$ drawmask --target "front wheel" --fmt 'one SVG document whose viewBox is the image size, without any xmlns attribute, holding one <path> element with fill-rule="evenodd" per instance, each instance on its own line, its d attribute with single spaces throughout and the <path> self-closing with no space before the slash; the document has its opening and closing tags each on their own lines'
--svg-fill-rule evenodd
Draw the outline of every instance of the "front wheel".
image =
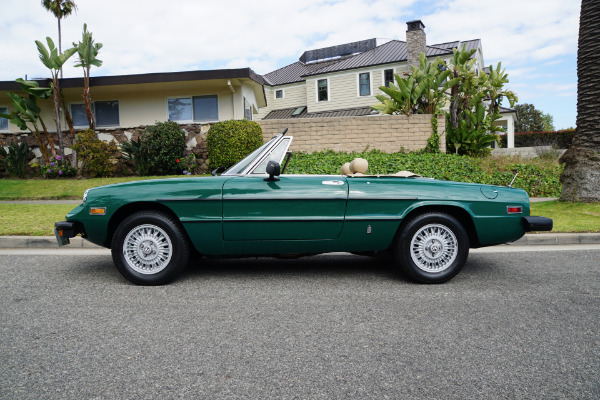
<svg viewBox="0 0 600 400">
<path fill-rule="evenodd" d="M 465 264 L 469 253 L 469 243 L 468 236 L 461 223 L 451 216 L 443 213 L 426 213 L 414 217 L 407 221 L 397 239 L 394 250 L 395 258 L 404 273 L 413 280 L 422 283 L 443 283 L 454 277 L 462 268 Z"/>
<path fill-rule="evenodd" d="M 166 214 L 156 211 L 142 211 L 131 215 L 121 222 L 114 234 L 112 241 L 112 257 L 115 264 L 120 273 L 131 282 L 142 285 L 160 285 L 172 281 L 186 265 L 189 257 L 189 247 L 187 239 L 178 221 Z"/>
</svg>

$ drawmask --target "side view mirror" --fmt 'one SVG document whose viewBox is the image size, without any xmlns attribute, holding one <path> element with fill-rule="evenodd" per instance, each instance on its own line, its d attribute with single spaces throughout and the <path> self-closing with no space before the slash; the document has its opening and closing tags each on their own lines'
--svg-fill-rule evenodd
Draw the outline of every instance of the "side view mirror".
<svg viewBox="0 0 600 400">
<path fill-rule="evenodd" d="M 266 170 L 267 174 L 269 174 L 269 178 L 264 178 L 265 181 L 277 181 L 279 180 L 280 170 L 281 169 L 279 163 L 275 161 L 270 161 L 267 163 Z"/>
</svg>

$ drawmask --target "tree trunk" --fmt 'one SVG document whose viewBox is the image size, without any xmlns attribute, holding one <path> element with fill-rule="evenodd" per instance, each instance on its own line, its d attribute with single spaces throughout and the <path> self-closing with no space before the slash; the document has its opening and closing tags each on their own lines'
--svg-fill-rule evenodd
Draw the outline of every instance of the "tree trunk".
<svg viewBox="0 0 600 400">
<path fill-rule="evenodd" d="M 84 92 L 83 96 L 86 114 L 87 116 L 90 129 L 95 130 L 95 120 L 91 105 L 92 103 L 91 99 L 91 95 L 89 81 L 89 66 L 88 69 L 84 69 Z"/>
<path fill-rule="evenodd" d="M 55 109 L 55 117 L 58 137 L 59 139 L 59 149 L 61 158 L 64 160 L 64 146 L 62 132 L 61 128 L 60 111 L 60 96 L 58 82 L 58 77 L 54 75 L 53 93 Z"/>
<path fill-rule="evenodd" d="M 600 23 L 600 2 L 596 0 L 582 0 L 581 8 L 578 49 L 577 74 L 578 72 L 577 113 L 576 132 L 571 146 L 561 158 L 560 161 L 565 163 L 565 168 L 560 180 L 563 186 L 560 200 L 569 201 L 600 202 L 600 116 L 598 104 L 600 97 Z"/>
<path fill-rule="evenodd" d="M 58 24 L 58 46 L 59 54 L 63 53 L 62 52 L 61 47 L 61 27 L 60 18 L 57 18 Z M 62 67 L 60 69 L 60 76 L 61 80 L 63 78 L 63 74 Z"/>
<path fill-rule="evenodd" d="M 60 98 L 60 99 L 66 122 L 69 129 L 71 136 L 74 136 L 75 132 L 72 118 L 67 106 L 64 94 L 63 93 L 62 89 L 59 90 Z"/>
<path fill-rule="evenodd" d="M 39 121 L 41 124 L 43 131 L 45 137 L 48 143 L 48 147 L 50 148 L 51 153 L 55 158 L 56 154 L 56 151 L 54 143 L 49 133 L 44 121 L 40 116 Z M 47 161 L 49 160 L 44 160 Z"/>
</svg>

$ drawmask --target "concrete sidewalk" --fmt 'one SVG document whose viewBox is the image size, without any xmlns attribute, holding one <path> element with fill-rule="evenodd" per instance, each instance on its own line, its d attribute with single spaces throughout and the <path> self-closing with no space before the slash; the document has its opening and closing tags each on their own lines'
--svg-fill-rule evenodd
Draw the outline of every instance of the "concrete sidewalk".
<svg viewBox="0 0 600 400">
<path fill-rule="evenodd" d="M 600 233 L 541 233 L 539 234 L 527 234 L 522 238 L 517 241 L 510 243 L 510 245 L 526 246 L 553 245 L 597 244 L 600 244 Z M 55 236 L 0 236 L 0 249 L 16 249 L 29 248 L 33 249 L 40 248 L 58 248 Z M 72 249 L 83 248 L 87 249 L 94 248 L 101 248 L 79 237 L 70 238 L 71 244 L 66 247 Z"/>
</svg>

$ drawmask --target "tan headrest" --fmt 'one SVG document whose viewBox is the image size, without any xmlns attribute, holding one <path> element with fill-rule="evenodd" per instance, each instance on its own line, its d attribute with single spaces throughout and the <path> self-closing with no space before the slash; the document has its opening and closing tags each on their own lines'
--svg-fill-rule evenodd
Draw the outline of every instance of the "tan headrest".
<svg viewBox="0 0 600 400">
<path fill-rule="evenodd" d="M 368 168 L 368 161 L 362 158 L 355 158 L 350 164 L 350 170 L 351 172 L 356 174 L 357 173 L 365 174 Z"/>
<path fill-rule="evenodd" d="M 344 164 L 343 164 L 341 168 L 341 174 L 344 175 L 350 175 L 351 173 L 350 167 L 350 163 L 348 162 Z"/>
</svg>

